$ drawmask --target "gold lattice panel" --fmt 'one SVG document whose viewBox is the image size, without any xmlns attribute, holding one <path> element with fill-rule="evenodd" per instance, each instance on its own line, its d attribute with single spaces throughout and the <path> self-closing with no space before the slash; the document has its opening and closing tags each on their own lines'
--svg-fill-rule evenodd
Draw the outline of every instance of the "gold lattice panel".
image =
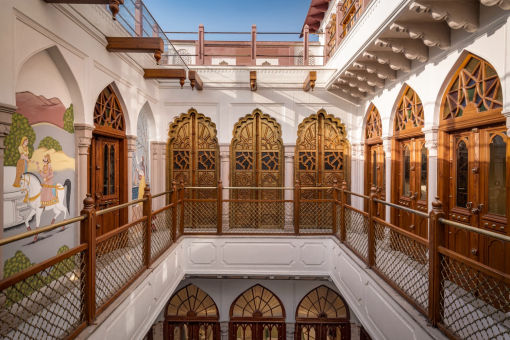
<svg viewBox="0 0 510 340">
<path fill-rule="evenodd" d="M 474 114 L 502 108 L 502 91 L 500 79 L 494 68 L 489 63 L 482 59 L 473 55 L 469 54 L 463 62 L 450 83 L 443 97 L 443 119 L 446 120 L 461 117 L 467 114 Z"/>
</svg>

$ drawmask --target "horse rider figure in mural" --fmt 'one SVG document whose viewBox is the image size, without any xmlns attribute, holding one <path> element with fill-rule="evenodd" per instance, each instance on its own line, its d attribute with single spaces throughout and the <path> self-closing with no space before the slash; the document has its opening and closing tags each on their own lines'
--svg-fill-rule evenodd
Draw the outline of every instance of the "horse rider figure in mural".
<svg viewBox="0 0 510 340">
<path fill-rule="evenodd" d="M 35 214 L 36 222 L 34 227 L 38 228 L 40 224 L 41 216 L 44 211 L 52 211 L 53 213 L 51 224 L 55 223 L 56 218 L 63 214 L 64 220 L 69 212 L 70 199 L 71 181 L 66 179 L 63 186 L 59 183 L 53 185 L 53 179 L 54 175 L 51 163 L 51 158 L 49 154 L 45 154 L 42 161 L 43 165 L 41 169 L 39 162 L 35 162 L 39 173 L 43 180 L 43 182 L 34 174 L 27 171 L 28 163 L 33 161 L 28 158 L 29 153 L 28 148 L 28 137 L 23 137 L 19 146 L 20 158 L 17 163 L 16 170 L 16 177 L 13 186 L 18 187 L 22 186 L 22 190 L 25 194 L 24 203 L 28 204 L 30 211 L 24 222 L 27 230 L 31 230 L 29 222 Z M 34 235 L 34 241 L 37 241 L 39 235 Z M 60 196 L 59 191 L 64 191 Z M 65 200 L 66 206 L 64 205 Z"/>
</svg>

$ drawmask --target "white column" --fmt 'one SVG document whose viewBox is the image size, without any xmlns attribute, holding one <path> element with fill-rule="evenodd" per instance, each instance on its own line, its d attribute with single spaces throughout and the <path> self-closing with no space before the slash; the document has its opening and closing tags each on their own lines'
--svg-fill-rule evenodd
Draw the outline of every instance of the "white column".
<svg viewBox="0 0 510 340">
<path fill-rule="evenodd" d="M 437 173 L 438 171 L 437 165 L 438 165 L 438 128 L 432 128 L 424 130 L 425 138 L 425 145 L 428 151 L 428 170 L 427 168 L 428 180 L 427 186 L 428 194 L 428 210 L 430 211 L 432 208 L 432 203 L 435 199 L 438 193 L 437 187 L 438 183 Z"/>
<path fill-rule="evenodd" d="M 11 123 L 11 117 L 14 112 L 15 114 L 16 107 L 11 105 L 5 104 L 0 104 L 0 186 L 1 190 L 0 201 L 0 226 L 0 239 L 3 238 L 3 226 L 4 220 L 3 209 L 4 203 L 3 199 L 4 185 L 4 150 L 5 148 L 4 143 L 5 137 L 9 134 Z M 3 270 L 4 260 L 2 256 L 2 250 L 0 246 L 0 279 L 4 278 L 3 277 Z"/>
<path fill-rule="evenodd" d="M 137 136 L 131 135 L 127 135 L 127 149 L 128 153 L 127 170 L 128 192 L 127 202 L 135 199 L 132 196 L 132 191 L 133 185 L 132 187 L 133 176 L 135 176 L 132 171 L 133 167 L 134 157 L 136 149 L 136 144 Z M 133 217 L 133 209 L 138 208 L 138 205 L 128 208 L 128 220 L 131 221 Z"/>
<path fill-rule="evenodd" d="M 291 322 L 287 322 L 286 325 L 286 339 L 289 340 L 293 340 L 295 339 L 294 335 L 295 331 L 295 323 Z"/>
<path fill-rule="evenodd" d="M 221 339 L 224 340 L 228 340 L 229 338 L 228 334 L 229 328 L 229 322 L 227 321 L 222 321 L 224 322 L 220 322 L 220 327 Z"/>
<path fill-rule="evenodd" d="M 222 183 L 224 187 L 230 186 L 230 146 L 229 144 L 220 144 L 220 176 Z M 228 193 L 224 191 L 224 195 L 227 195 L 227 197 L 224 196 L 224 199 L 228 197 Z"/>
<path fill-rule="evenodd" d="M 294 187 L 295 183 L 294 178 L 294 165 L 295 145 L 284 145 L 284 187 Z M 285 217 L 285 224 L 284 228 L 293 230 L 293 209 L 292 208 L 288 209 L 285 209 L 286 214 Z M 293 196 L 294 194 L 293 190 L 284 190 L 284 200 L 293 200 Z"/>
<path fill-rule="evenodd" d="M 385 179 L 386 201 L 391 202 L 392 197 L 391 196 L 391 189 L 393 184 L 392 181 L 391 170 L 392 164 L 391 160 L 392 154 L 392 138 L 387 136 L 382 138 L 383 140 L 383 148 L 385 160 Z M 390 207 L 386 205 L 386 210 L 385 214 L 386 220 L 389 222 L 391 218 L 390 213 L 391 215 Z"/>
</svg>

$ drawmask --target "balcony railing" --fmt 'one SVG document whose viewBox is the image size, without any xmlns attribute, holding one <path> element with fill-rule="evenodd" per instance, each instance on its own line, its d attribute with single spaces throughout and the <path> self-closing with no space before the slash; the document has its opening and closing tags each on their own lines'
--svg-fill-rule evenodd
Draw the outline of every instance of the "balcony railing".
<svg viewBox="0 0 510 340">
<path fill-rule="evenodd" d="M 244 234 L 299 235 L 329 235 L 335 237 L 371 269 L 427 317 L 430 323 L 439 327 L 451 338 L 502 338 L 510 336 L 510 276 L 448 249 L 443 241 L 447 226 L 500 241 L 509 247 L 510 237 L 471 227 L 445 219 L 440 201 L 434 202 L 432 211 L 428 214 L 378 199 L 375 188 L 369 197 L 347 190 L 346 184 L 329 187 L 279 187 L 264 188 L 240 187 L 223 187 L 220 181 L 217 187 L 185 187 L 174 184 L 172 190 L 152 196 L 146 187 L 144 198 L 102 210 L 95 210 L 95 203 L 90 195 L 85 200 L 81 216 L 19 235 L 0 240 L 1 246 L 67 225 L 80 224 L 81 241 L 79 245 L 43 262 L 0 280 L 0 337 L 8 339 L 27 338 L 58 338 L 73 337 L 90 324 L 166 251 L 183 235 L 217 234 L 222 235 Z M 427 238 L 420 237 L 382 219 L 377 215 L 383 205 L 415 215 L 428 221 L 429 231 Z M 141 214 L 132 221 L 101 236 L 96 236 L 96 217 L 127 208 L 141 210 Z M 367 201 L 368 212 L 355 208 L 350 202 L 355 199 Z M 156 210 L 152 210 L 152 202 L 166 196 L 166 205 Z"/>
</svg>

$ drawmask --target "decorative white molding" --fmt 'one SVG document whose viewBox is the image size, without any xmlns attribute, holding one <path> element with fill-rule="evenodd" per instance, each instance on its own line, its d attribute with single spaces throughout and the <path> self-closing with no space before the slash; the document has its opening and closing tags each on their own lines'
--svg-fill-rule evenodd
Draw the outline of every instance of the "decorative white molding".
<svg viewBox="0 0 510 340">
<path fill-rule="evenodd" d="M 438 129 L 436 128 L 429 128 L 431 129 L 423 130 L 423 131 L 425 135 L 425 147 L 427 148 L 429 157 L 437 157 L 438 153 Z"/>
<path fill-rule="evenodd" d="M 453 29 L 463 29 L 469 32 L 475 32 L 478 28 L 479 8 L 479 4 L 478 0 L 449 1 L 427 0 L 417 0 L 410 4 L 409 9 L 417 13 L 428 13 L 434 20 L 441 21 L 446 21 L 449 26 Z"/>
</svg>

